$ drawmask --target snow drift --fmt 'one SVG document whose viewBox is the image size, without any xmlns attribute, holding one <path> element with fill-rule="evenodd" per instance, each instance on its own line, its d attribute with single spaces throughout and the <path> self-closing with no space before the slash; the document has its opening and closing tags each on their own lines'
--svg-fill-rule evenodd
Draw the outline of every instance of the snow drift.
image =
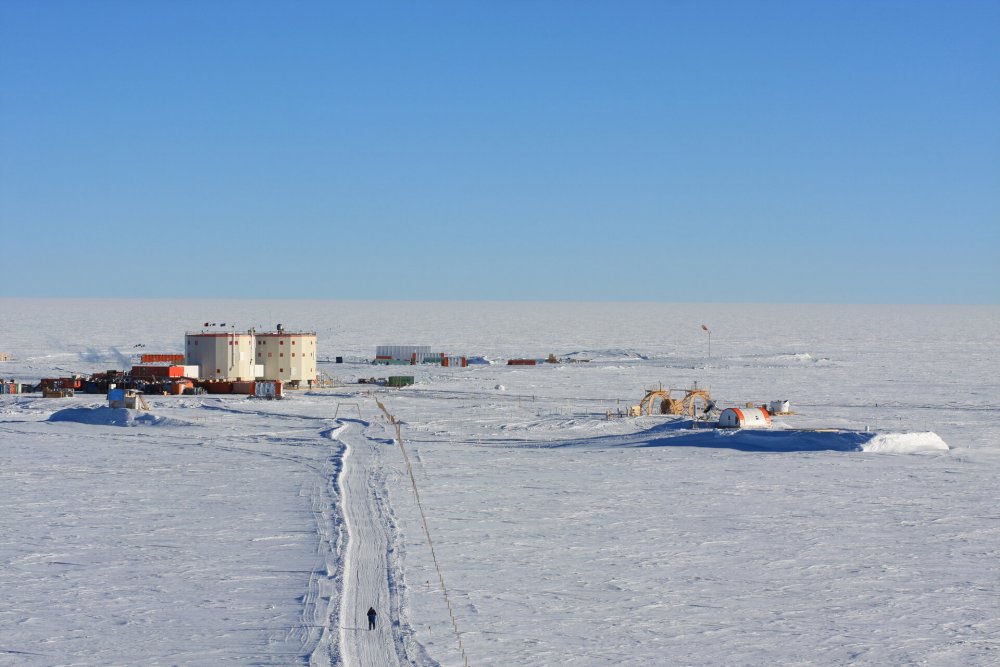
<svg viewBox="0 0 1000 667">
<path fill-rule="evenodd" d="M 863 445 L 863 451 L 870 452 L 897 453 L 911 453 L 923 451 L 949 451 L 949 446 L 935 432 L 912 432 L 910 433 L 877 433 L 869 441 Z"/>
<path fill-rule="evenodd" d="M 124 408 L 103 407 L 80 407 L 68 408 L 54 412 L 47 420 L 51 422 L 73 422 L 91 425 L 120 426 L 159 426 L 180 422 L 164 417 L 159 417 L 153 414 Z"/>
</svg>

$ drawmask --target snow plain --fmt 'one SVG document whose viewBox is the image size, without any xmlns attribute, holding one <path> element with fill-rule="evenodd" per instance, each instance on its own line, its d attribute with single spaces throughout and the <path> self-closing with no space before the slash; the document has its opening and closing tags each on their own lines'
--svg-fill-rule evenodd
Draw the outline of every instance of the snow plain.
<svg viewBox="0 0 1000 667">
<path fill-rule="evenodd" d="M 150 397 L 152 415 L 117 415 L 98 395 L 46 400 L 36 395 L 0 397 L 0 588 L 0 664 L 346 664 L 463 665 L 506 665 L 990 665 L 1000 662 L 1000 513 L 996 482 L 1000 465 L 1000 307 L 826 306 L 695 304 L 391 303 L 285 301 L 71 301 L 2 299 L 0 305 L 0 350 L 15 357 L 0 365 L 0 376 L 23 380 L 125 367 L 133 352 L 181 352 L 184 332 L 206 321 L 317 330 L 321 357 L 346 356 L 348 363 L 319 366 L 341 385 L 266 403 L 239 397 Z M 656 417 L 606 420 L 605 415 L 637 402 L 646 387 L 693 384 L 709 388 L 721 406 L 788 398 L 795 412 L 767 434 L 721 434 Z M 377 344 L 429 344 L 442 351 L 495 359 L 557 355 L 589 361 L 543 366 L 387 369 L 364 365 Z M 418 376 L 416 387 L 386 392 L 354 381 L 400 371 Z M 398 420 L 411 466 L 407 465 L 376 399 Z M 364 630 L 364 611 L 373 603 L 381 611 L 377 632 Z M 713 329 L 710 358 L 702 322 Z"/>
</svg>

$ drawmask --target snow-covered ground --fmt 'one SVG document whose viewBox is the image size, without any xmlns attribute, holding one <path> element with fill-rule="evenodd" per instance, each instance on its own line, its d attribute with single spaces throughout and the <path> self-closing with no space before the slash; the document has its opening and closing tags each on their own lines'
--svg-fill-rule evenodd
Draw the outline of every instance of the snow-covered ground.
<svg viewBox="0 0 1000 667">
<path fill-rule="evenodd" d="M 770 306 L 711 304 L 370 303 L 360 302 L 70 301 L 0 299 L 0 350 L 15 358 L 0 364 L 0 376 L 23 380 L 125 367 L 133 352 L 182 352 L 184 331 L 208 321 L 317 330 L 321 358 L 346 357 L 349 363 L 319 366 L 343 385 L 268 402 L 238 397 L 149 397 L 151 416 L 109 410 L 100 395 L 48 400 L 35 395 L 0 398 L 0 664 L 374 664 L 457 665 L 480 665 L 772 665 L 776 664 L 989 665 L 1000 662 L 1000 512 L 996 491 L 1000 457 L 1000 307 Z M 687 387 L 696 381 L 724 406 L 788 398 L 795 415 L 777 418 L 771 433 L 719 433 L 661 417 L 607 419 L 656 386 Z M 356 363 L 384 344 L 416 344 L 496 360 L 550 355 L 589 361 L 532 367 L 382 368 Z M 357 377 L 416 374 L 416 386 L 391 392 L 353 383 Z M 405 451 L 376 399 L 400 422 Z M 373 604 L 381 614 L 371 633 L 364 613 Z M 712 328 L 711 357 L 702 323 Z"/>
</svg>

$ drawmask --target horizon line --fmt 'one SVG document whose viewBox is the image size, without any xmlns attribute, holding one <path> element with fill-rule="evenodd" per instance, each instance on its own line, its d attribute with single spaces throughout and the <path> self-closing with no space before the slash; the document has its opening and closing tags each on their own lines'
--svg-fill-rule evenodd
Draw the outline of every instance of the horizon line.
<svg viewBox="0 0 1000 667">
<path fill-rule="evenodd" d="M 402 303 L 514 303 L 603 304 L 726 305 L 811 306 L 918 306 L 991 307 L 1000 306 L 1000 302 L 903 302 L 881 301 L 764 301 L 700 300 L 609 299 L 529 298 L 360 298 L 338 297 L 260 297 L 238 296 L 42 296 L 18 296 L 0 295 L 0 300 L 79 301 L 93 300 L 108 301 L 277 301 L 299 302 Z"/>
</svg>

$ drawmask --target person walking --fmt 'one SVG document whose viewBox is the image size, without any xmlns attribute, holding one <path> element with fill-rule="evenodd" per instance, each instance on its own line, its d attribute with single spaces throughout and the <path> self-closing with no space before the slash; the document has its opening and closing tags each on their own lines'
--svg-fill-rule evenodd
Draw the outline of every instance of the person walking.
<svg viewBox="0 0 1000 667">
<path fill-rule="evenodd" d="M 371 630 L 375 629 L 375 625 L 376 621 L 377 613 L 373 607 L 370 607 L 367 613 L 368 623 L 368 629 Z"/>
</svg>

